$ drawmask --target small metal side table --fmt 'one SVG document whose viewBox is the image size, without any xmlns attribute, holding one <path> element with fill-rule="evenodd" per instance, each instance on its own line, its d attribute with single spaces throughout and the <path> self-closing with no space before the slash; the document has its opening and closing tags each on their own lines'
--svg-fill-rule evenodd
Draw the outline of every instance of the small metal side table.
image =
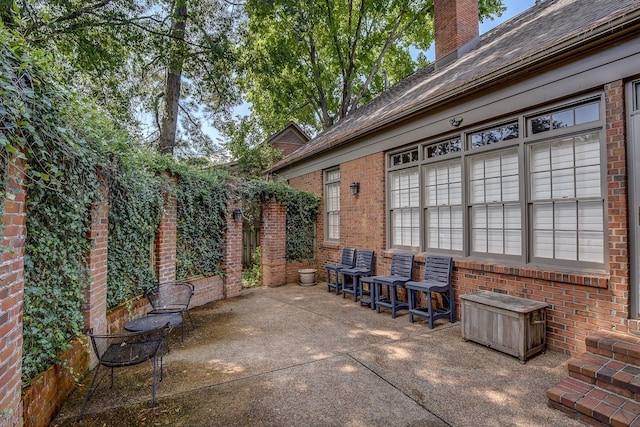
<svg viewBox="0 0 640 427">
<path fill-rule="evenodd" d="M 172 328 L 182 323 L 182 315 L 179 313 L 163 313 L 159 314 L 151 314 L 126 322 L 124 326 L 125 330 L 133 332 L 140 332 L 153 330 L 161 327 L 167 325 Z"/>
</svg>

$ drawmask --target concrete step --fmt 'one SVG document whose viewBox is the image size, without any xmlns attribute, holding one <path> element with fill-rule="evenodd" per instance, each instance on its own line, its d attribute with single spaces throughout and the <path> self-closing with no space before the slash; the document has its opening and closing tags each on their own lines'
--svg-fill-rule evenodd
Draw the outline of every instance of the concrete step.
<svg viewBox="0 0 640 427">
<path fill-rule="evenodd" d="M 574 378 L 566 378 L 551 388 L 547 392 L 548 403 L 550 407 L 557 409 L 586 424 L 594 426 L 635 427 L 640 427 L 640 403 L 603 389 L 595 385 L 586 383 Z"/>
</svg>

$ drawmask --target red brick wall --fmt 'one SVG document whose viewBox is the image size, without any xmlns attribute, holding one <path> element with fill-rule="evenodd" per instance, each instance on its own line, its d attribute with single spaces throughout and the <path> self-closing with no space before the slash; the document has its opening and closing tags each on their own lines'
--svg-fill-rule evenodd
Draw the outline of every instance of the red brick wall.
<svg viewBox="0 0 640 427">
<path fill-rule="evenodd" d="M 323 267 L 327 264 L 339 263 L 342 247 L 353 247 L 361 249 L 372 249 L 376 251 L 376 265 L 381 269 L 384 262 L 381 252 L 386 246 L 385 215 L 385 153 L 377 153 L 356 160 L 340 164 L 340 244 L 325 242 L 324 231 L 324 210 L 323 171 L 318 171 L 294 178 L 289 181 L 291 186 L 321 195 L 320 212 L 317 223 L 317 264 L 319 280 L 326 280 L 326 272 Z M 352 182 L 360 182 L 360 192 L 355 196 L 351 194 L 350 186 Z"/>
<path fill-rule="evenodd" d="M 177 223 L 177 204 L 176 195 L 169 191 L 165 200 L 164 207 L 158 230 L 156 234 L 156 262 L 157 276 L 160 283 L 168 282 L 176 280 L 176 261 Z"/>
<path fill-rule="evenodd" d="M 609 274 L 604 276 L 561 272 L 530 267 L 506 266 L 469 260 L 454 260 L 454 289 L 457 316 L 460 320 L 460 295 L 481 290 L 488 290 L 550 303 L 547 313 L 547 342 L 550 349 L 572 355 L 585 351 L 585 337 L 599 329 L 629 332 L 629 309 L 630 303 L 628 198 L 626 157 L 624 81 L 617 81 L 605 85 L 606 123 L 605 131 L 607 167 L 607 204 Z M 323 244 L 323 215 L 318 219 L 318 256 L 319 274 L 325 275 L 322 265 L 338 262 L 342 246 L 376 249 L 376 274 L 385 274 L 389 271 L 391 251 L 384 252 L 386 245 L 384 178 L 384 153 L 379 153 L 340 165 L 341 179 L 341 244 Z M 289 180 L 292 186 L 322 195 L 322 172 L 320 171 Z M 419 278 L 423 273 L 425 253 L 416 256 L 414 277 Z M 360 182 L 360 194 L 354 197 L 349 190 L 349 183 Z M 630 328 L 640 329 L 634 322 Z"/>
<path fill-rule="evenodd" d="M 236 223 L 233 218 L 233 210 L 241 208 L 239 204 L 233 204 L 227 208 L 228 214 L 226 220 L 227 226 L 225 234 L 223 265 L 225 271 L 224 286 L 224 297 L 229 298 L 235 297 L 240 295 L 242 288 L 242 221 Z"/>
<path fill-rule="evenodd" d="M 436 53 L 436 61 L 455 51 L 474 38 L 479 35 L 479 11 L 478 0 L 434 0 L 435 47 Z"/>
<path fill-rule="evenodd" d="M 22 311 L 24 288 L 24 265 L 23 258 L 26 235 L 26 186 L 25 163 L 20 159 L 14 157 L 9 159 L 10 164 L 7 170 L 7 192 L 15 196 L 13 201 L 5 197 L 2 218 L 4 230 L 0 231 L 2 239 L 0 274 L 0 411 L 6 411 L 0 418 L 0 426 L 22 426 L 23 409 L 21 401 L 22 322 Z"/>
<path fill-rule="evenodd" d="M 101 189 L 104 200 L 95 203 L 91 211 L 91 225 L 89 237 L 93 242 L 88 259 L 88 263 L 91 275 L 91 284 L 84 290 L 85 300 L 83 308 L 85 330 L 93 329 L 94 333 L 106 333 L 106 323 L 107 273 L 108 245 L 108 200 L 109 195 L 107 186 L 103 185 Z M 94 366 L 98 361 L 92 358 L 91 365 Z"/>
<path fill-rule="evenodd" d="M 286 230 L 286 206 L 272 201 L 266 201 L 262 207 L 262 214 L 260 234 L 260 239 L 262 251 L 262 259 L 261 263 L 263 280 L 263 284 L 272 287 L 280 286 L 286 284 L 286 264 L 285 260 Z"/>
<path fill-rule="evenodd" d="M 59 357 L 68 363 L 67 367 L 56 366 L 40 374 L 32 385 L 25 389 L 23 396 L 24 412 L 24 427 L 34 427 L 48 426 L 58 412 L 70 392 L 75 386 L 74 378 L 70 370 L 77 374 L 87 371 L 89 364 L 88 354 L 82 343 L 78 340 L 73 340 L 69 349 Z"/>
</svg>

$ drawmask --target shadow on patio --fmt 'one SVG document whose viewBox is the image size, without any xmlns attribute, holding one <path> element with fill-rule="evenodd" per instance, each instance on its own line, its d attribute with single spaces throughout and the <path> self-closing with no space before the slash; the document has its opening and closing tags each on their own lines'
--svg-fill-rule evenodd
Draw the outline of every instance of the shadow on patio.
<svg viewBox="0 0 640 427">
<path fill-rule="evenodd" d="M 90 401 L 82 426 L 243 426 L 247 425 L 270 426 L 476 426 L 576 426 L 583 425 L 546 406 L 545 391 L 566 376 L 568 357 L 552 352 L 538 355 L 523 365 L 515 358 L 461 339 L 459 325 L 440 320 L 431 331 L 423 320 L 410 325 L 405 311 L 392 320 L 389 311 L 379 314 L 352 301 L 327 292 L 325 286 L 303 287 L 291 284 L 283 287 L 246 290 L 240 298 L 212 303 L 190 310 L 197 329 L 186 332 L 185 341 L 181 343 L 179 329 L 170 333 L 171 352 L 164 357 L 164 380 L 158 387 L 158 406 L 151 410 L 151 362 L 115 371 L 114 389 L 109 389 L 106 378 Z M 81 407 L 90 378 L 86 378 L 65 404 L 52 426 L 73 425 Z"/>
</svg>

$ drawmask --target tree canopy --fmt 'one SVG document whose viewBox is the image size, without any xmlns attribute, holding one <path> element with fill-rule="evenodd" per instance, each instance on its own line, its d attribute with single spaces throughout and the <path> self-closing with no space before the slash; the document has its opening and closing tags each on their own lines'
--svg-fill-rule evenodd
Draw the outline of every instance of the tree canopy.
<svg viewBox="0 0 640 427">
<path fill-rule="evenodd" d="M 433 0 L 318 0 L 306 2 L 295 0 L 247 0 L 245 7 L 247 20 L 243 35 L 240 82 L 246 97 L 261 127 L 268 133 L 275 132 L 292 119 L 311 133 L 328 128 L 383 91 L 389 84 L 397 82 L 425 64 L 424 56 L 413 57 L 412 53 L 427 50 L 434 39 L 433 18 Z M 501 0 L 480 0 L 480 20 L 501 14 L 505 9 Z"/>
<path fill-rule="evenodd" d="M 202 119 L 219 120 L 228 116 L 231 108 L 240 101 L 234 82 L 236 19 L 239 9 L 222 0 L 64 0 L 20 1 L 4 0 L 0 5 L 0 20 L 7 26 L 19 31 L 31 45 L 46 49 L 57 57 L 60 68 L 57 72 L 65 76 L 69 83 L 98 100 L 120 122 L 129 123 L 131 131 L 138 131 L 140 139 L 165 152 L 172 152 L 177 145 L 185 153 L 195 152 L 212 154 L 213 141 L 202 131 Z"/>
</svg>

